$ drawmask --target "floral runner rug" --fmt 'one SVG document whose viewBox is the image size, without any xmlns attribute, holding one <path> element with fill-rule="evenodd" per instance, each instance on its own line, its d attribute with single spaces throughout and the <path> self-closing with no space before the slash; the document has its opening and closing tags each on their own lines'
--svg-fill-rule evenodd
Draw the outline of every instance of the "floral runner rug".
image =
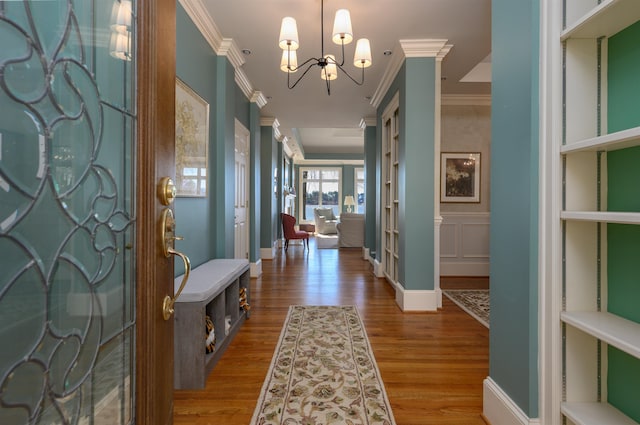
<svg viewBox="0 0 640 425">
<path fill-rule="evenodd" d="M 355 306 L 291 306 L 286 319 L 250 425 L 327 425 L 332 424 L 365 425 L 370 424 L 395 425 L 393 414 L 361 319 Z"/>
<path fill-rule="evenodd" d="M 456 304 L 463 310 L 473 317 L 486 327 L 489 328 L 490 316 L 490 306 L 489 289 L 482 289 L 480 290 L 444 290 L 443 294 Z"/>
</svg>

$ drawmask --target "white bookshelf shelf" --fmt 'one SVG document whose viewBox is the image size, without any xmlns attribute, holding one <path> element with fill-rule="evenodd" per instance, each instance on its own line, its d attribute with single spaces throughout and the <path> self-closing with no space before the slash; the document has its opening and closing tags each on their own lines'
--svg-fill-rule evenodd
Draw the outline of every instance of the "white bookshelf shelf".
<svg viewBox="0 0 640 425">
<path fill-rule="evenodd" d="M 630 212 L 608 212 L 586 211 L 562 211 L 560 215 L 561 220 L 585 221 L 611 223 L 624 224 L 640 224 L 640 213 Z"/>
<path fill-rule="evenodd" d="M 609 404 L 596 402 L 590 403 L 569 402 L 567 403 L 562 403 L 562 413 L 572 420 L 576 425 L 639 425 L 637 423 Z"/>
<path fill-rule="evenodd" d="M 571 38 L 596 38 L 602 36 L 610 36 L 634 23 L 640 19 L 640 2 L 637 0 L 606 0 L 572 24 L 568 24 L 567 28 L 561 33 L 561 41 Z"/>
<path fill-rule="evenodd" d="M 567 144 L 562 146 L 560 150 L 561 154 L 565 154 L 590 151 L 611 151 L 623 149 L 631 147 L 640 146 L 640 127 L 637 127 L 601 136 Z"/>
<path fill-rule="evenodd" d="M 640 324 L 606 312 L 561 312 L 561 319 L 562 321 L 619 349 L 637 358 L 640 358 Z"/>
</svg>

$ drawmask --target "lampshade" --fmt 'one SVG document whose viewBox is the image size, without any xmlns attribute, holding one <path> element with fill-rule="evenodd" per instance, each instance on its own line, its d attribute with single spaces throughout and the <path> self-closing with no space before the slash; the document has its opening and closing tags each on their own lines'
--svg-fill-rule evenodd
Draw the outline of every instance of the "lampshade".
<svg viewBox="0 0 640 425">
<path fill-rule="evenodd" d="M 110 55 L 115 58 L 123 60 L 130 61 L 131 59 L 130 51 L 130 47 L 131 37 L 129 32 L 124 33 L 118 32 L 112 32 L 110 40 Z"/>
<path fill-rule="evenodd" d="M 324 56 L 327 59 L 328 63 L 325 67 L 321 69 L 321 77 L 323 80 L 327 80 L 331 81 L 337 79 L 337 68 L 335 59 L 335 55 L 328 54 Z"/>
<path fill-rule="evenodd" d="M 334 43 L 339 44 L 343 43 L 348 45 L 353 39 L 353 34 L 349 11 L 346 9 L 341 9 L 336 12 L 334 23 L 332 39 Z"/>
<path fill-rule="evenodd" d="M 285 49 L 295 50 L 299 48 L 299 43 L 297 27 L 295 19 L 291 17 L 284 17 L 282 21 L 279 40 L 279 48 L 287 50 Z"/>
<path fill-rule="evenodd" d="M 112 8 L 111 27 L 112 31 L 118 32 L 124 34 L 129 31 L 131 26 L 131 22 L 132 8 L 130 0 L 122 0 L 119 2 L 115 0 Z"/>
<path fill-rule="evenodd" d="M 346 196 L 345 195 L 344 205 L 349 206 L 354 206 L 356 205 L 354 197 L 350 195 Z"/>
<path fill-rule="evenodd" d="M 296 72 L 298 64 L 297 63 L 297 57 L 295 49 L 290 51 L 288 50 L 283 50 L 283 52 L 280 67 L 283 72 Z"/>
<path fill-rule="evenodd" d="M 369 40 L 365 38 L 357 40 L 356 48 L 354 56 L 354 65 L 357 67 L 365 68 L 370 66 L 372 63 L 370 44 Z"/>
</svg>

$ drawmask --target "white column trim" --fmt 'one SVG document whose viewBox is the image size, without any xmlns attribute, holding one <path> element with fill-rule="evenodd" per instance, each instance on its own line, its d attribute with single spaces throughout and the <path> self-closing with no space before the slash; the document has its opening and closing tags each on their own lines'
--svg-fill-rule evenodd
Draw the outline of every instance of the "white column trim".
<svg viewBox="0 0 640 425">
<path fill-rule="evenodd" d="M 443 39 L 418 39 L 416 40 L 399 40 L 398 44 L 394 49 L 391 60 L 384 73 L 379 85 L 371 99 L 371 103 L 375 108 L 379 107 L 382 100 L 385 96 L 406 58 L 423 57 L 436 57 L 440 62 L 453 46 L 445 43 L 449 40 Z"/>
<path fill-rule="evenodd" d="M 536 418 L 532 419 L 527 416 L 520 408 L 501 388 L 491 377 L 487 377 L 483 382 L 483 415 L 491 425 L 541 425 L 540 420 Z"/>
<path fill-rule="evenodd" d="M 562 336 L 559 324 L 562 298 L 561 285 L 555 283 L 562 281 L 562 247 L 559 214 L 562 203 L 561 184 L 562 180 L 559 150 L 561 144 L 562 124 L 561 116 L 562 88 L 562 47 L 558 42 L 562 26 L 562 4 L 553 0 L 540 0 L 539 125 L 540 142 L 539 147 L 540 166 L 539 171 L 538 276 L 538 380 L 539 415 L 542 423 L 554 424 L 560 423 L 562 394 Z"/>
<path fill-rule="evenodd" d="M 250 263 L 250 277 L 253 278 L 257 278 L 261 276 L 262 274 L 262 259 L 258 259 L 255 263 Z"/>
<path fill-rule="evenodd" d="M 438 307 L 438 300 L 442 300 L 442 295 L 440 289 L 428 290 L 407 290 L 399 283 L 390 283 L 395 289 L 395 299 L 397 304 L 403 312 L 430 311 L 437 311 Z"/>
</svg>

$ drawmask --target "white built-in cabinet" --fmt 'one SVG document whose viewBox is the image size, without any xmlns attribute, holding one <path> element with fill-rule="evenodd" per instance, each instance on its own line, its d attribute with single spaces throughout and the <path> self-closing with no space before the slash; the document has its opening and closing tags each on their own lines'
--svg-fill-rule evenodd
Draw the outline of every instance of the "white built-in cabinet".
<svg viewBox="0 0 640 425">
<path fill-rule="evenodd" d="M 399 258 L 399 230 L 398 225 L 399 205 L 398 190 L 399 156 L 399 98 L 397 94 L 387 107 L 382 115 L 383 125 L 383 138 L 382 179 L 383 225 L 382 258 L 385 277 L 394 284 L 398 282 Z"/>
<path fill-rule="evenodd" d="M 614 389 L 607 376 L 609 346 L 614 347 L 636 359 L 640 359 L 640 324 L 608 312 L 609 268 L 607 227 L 609 223 L 640 225 L 640 212 L 610 211 L 607 205 L 608 178 L 609 174 L 607 157 L 611 152 L 640 145 L 640 126 L 611 133 L 607 130 L 608 60 L 608 38 L 640 20 L 640 0 L 565 0 L 562 20 L 564 27 L 560 33 L 563 71 L 559 70 L 562 93 L 562 135 L 559 147 L 562 181 L 556 189 L 561 195 L 560 228 L 561 234 L 561 270 L 562 300 L 557 303 L 560 309 L 562 358 L 558 360 L 562 374 L 561 423 L 592 425 L 638 424 L 628 414 L 610 405 L 608 395 Z M 631 390 L 638 396 L 640 388 L 639 382 Z M 640 108 L 640 99 L 636 99 L 636 108 Z M 640 290 L 629 296 L 637 296 Z M 637 283 L 640 288 L 640 275 Z"/>
</svg>

